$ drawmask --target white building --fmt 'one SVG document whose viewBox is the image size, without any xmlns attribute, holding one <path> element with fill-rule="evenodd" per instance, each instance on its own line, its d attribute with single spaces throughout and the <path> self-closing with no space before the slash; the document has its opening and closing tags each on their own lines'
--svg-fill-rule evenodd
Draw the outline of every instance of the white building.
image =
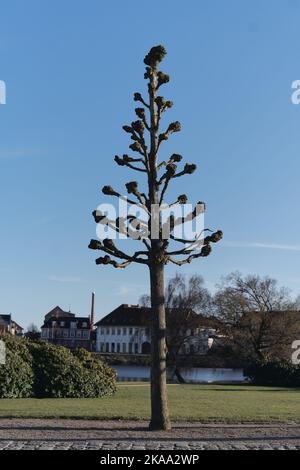
<svg viewBox="0 0 300 470">
<path fill-rule="evenodd" d="M 149 309 L 137 306 L 127 305 L 123 304 L 116 309 L 97 323 L 96 350 L 98 352 L 126 354 L 150 354 L 150 313 Z"/>
<path fill-rule="evenodd" d="M 151 313 L 151 309 L 146 307 L 141 307 L 137 305 L 129 305 L 123 304 L 106 316 L 95 325 L 97 327 L 96 344 L 96 351 L 104 353 L 131 354 L 149 354 L 151 347 L 150 327 Z M 183 332 L 181 328 L 178 333 L 173 329 L 171 333 L 179 338 L 181 354 L 206 354 L 213 344 L 216 330 L 209 325 L 209 319 L 193 313 L 194 322 L 197 327 L 188 329 Z M 168 316 L 172 315 L 171 311 L 167 317 L 167 325 L 168 323 Z M 178 319 L 178 311 L 175 318 Z"/>
</svg>

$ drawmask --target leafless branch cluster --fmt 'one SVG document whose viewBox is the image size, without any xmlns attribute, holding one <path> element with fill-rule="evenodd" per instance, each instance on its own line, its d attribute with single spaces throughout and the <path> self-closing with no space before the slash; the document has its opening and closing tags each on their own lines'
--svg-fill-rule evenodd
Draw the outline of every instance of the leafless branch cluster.
<svg viewBox="0 0 300 470">
<path fill-rule="evenodd" d="M 151 210 L 154 204 L 159 207 L 161 211 L 179 204 L 186 204 L 188 200 L 187 195 L 181 194 L 172 204 L 165 204 L 165 195 L 171 181 L 183 176 L 194 174 L 197 165 L 188 163 L 181 167 L 182 156 L 178 154 L 172 154 L 167 161 L 159 162 L 159 150 L 162 144 L 182 129 L 179 121 L 172 122 L 160 131 L 163 114 L 173 106 L 173 102 L 164 98 L 159 93 L 160 88 L 171 80 L 169 75 L 157 69 L 166 54 L 164 47 L 156 46 L 151 49 L 144 59 L 146 69 L 144 77 L 148 86 L 148 95 L 146 99 L 138 92 L 134 93 L 134 101 L 140 104 L 135 109 L 137 120 L 123 126 L 123 130 L 130 135 L 132 143 L 128 146 L 135 156 L 125 154 L 121 156 L 115 155 L 115 162 L 120 166 L 129 168 L 146 176 L 148 188 L 146 192 L 141 192 L 137 181 L 130 181 L 125 185 L 128 196 L 127 203 L 140 205 L 148 214 L 148 222 L 129 215 L 126 220 L 110 220 L 103 214 L 98 211 L 93 212 L 95 222 L 109 227 L 117 233 L 142 241 L 145 247 L 144 251 L 137 251 L 130 255 L 117 248 L 113 240 L 107 239 L 102 242 L 92 239 L 89 248 L 104 252 L 106 256 L 96 259 L 97 264 L 111 265 L 116 268 L 124 268 L 133 263 L 150 265 L 154 263 L 166 264 L 170 262 L 180 266 L 189 263 L 195 259 L 208 256 L 211 252 L 211 245 L 221 240 L 223 235 L 221 231 L 212 232 L 199 243 L 199 239 L 189 240 L 176 238 L 174 231 L 176 227 L 192 221 L 205 209 L 205 204 L 200 201 L 188 215 L 176 218 L 171 214 L 167 221 L 159 225 L 158 242 L 152 244 L 151 231 L 153 214 Z M 122 199 L 126 197 L 109 186 L 104 186 L 102 192 L 106 195 Z M 178 242 L 185 245 L 180 249 L 170 251 L 170 242 Z M 166 224 L 169 228 L 170 234 L 169 240 L 164 237 Z M 136 230 L 140 231 L 140 236 L 136 236 Z"/>
</svg>

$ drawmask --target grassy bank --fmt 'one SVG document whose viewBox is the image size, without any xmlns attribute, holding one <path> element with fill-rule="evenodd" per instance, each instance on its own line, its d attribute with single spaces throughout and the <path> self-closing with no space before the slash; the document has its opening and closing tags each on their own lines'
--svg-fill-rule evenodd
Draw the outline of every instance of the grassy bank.
<svg viewBox="0 0 300 470">
<path fill-rule="evenodd" d="M 169 385 L 169 391 L 170 409 L 173 420 L 183 421 L 222 422 L 232 423 L 239 422 L 300 422 L 300 390 L 246 386 L 214 385 Z M 149 395 L 149 384 L 119 384 L 116 396 L 99 399 L 20 399 L 16 400 L 4 399 L 0 400 L 0 417 L 90 418 L 103 419 L 148 419 L 150 410 Z"/>
</svg>

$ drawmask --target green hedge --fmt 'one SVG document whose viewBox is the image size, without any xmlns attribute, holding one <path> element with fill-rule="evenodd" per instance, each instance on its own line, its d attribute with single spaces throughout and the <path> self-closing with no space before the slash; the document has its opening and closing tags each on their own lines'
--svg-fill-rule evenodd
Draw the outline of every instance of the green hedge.
<svg viewBox="0 0 300 470">
<path fill-rule="evenodd" d="M 19 340 L 13 337 L 0 338 L 6 343 L 6 365 L 0 365 L 0 398 L 27 398 L 32 396 L 33 385 L 34 383 L 34 376 L 32 368 L 32 357 L 27 347 L 26 343 Z"/>
<path fill-rule="evenodd" d="M 10 337 L 2 337 L 6 344 L 7 358 L 6 365 L 0 365 L 0 398 L 25 398 L 29 397 L 46 398 L 96 398 L 115 393 L 116 383 L 115 371 L 102 362 L 92 357 L 90 353 L 84 350 L 72 351 L 60 346 L 56 346 L 43 342 L 33 342 Z"/>
<path fill-rule="evenodd" d="M 300 366 L 292 365 L 291 363 L 283 361 L 267 361 L 263 362 L 258 362 L 250 366 L 245 369 L 245 374 L 254 384 L 258 385 L 269 386 L 292 387 L 300 387 Z"/>
</svg>

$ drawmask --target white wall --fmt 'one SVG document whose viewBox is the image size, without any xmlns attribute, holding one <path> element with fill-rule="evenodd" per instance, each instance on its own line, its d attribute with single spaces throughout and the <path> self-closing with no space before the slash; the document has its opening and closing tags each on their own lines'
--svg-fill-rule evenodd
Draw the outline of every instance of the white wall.
<svg viewBox="0 0 300 470">
<path fill-rule="evenodd" d="M 147 333 L 146 328 L 142 327 L 128 327 L 120 326 L 108 327 L 98 326 L 97 329 L 96 352 L 106 352 L 106 344 L 109 343 L 109 350 L 108 352 L 117 352 L 117 344 L 120 344 L 120 352 L 125 353 L 123 349 L 124 342 L 126 346 L 126 353 L 129 353 L 129 345 L 132 344 L 132 353 L 142 354 L 142 345 L 146 342 L 150 342 L 150 338 Z M 104 346 L 104 351 L 101 351 L 101 344 L 105 345 Z M 112 345 L 114 343 L 115 347 L 114 351 L 112 349 Z M 126 328 L 126 334 L 124 334 L 124 328 Z M 122 330 L 119 332 L 122 334 L 118 334 L 118 330 Z M 137 345 L 137 350 L 135 350 L 135 345 Z"/>
</svg>

